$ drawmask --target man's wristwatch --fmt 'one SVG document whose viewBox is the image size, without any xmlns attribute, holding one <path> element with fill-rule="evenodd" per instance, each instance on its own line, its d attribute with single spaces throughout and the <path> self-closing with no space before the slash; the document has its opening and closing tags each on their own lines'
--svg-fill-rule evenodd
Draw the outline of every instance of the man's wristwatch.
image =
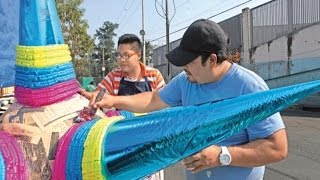
<svg viewBox="0 0 320 180">
<path fill-rule="evenodd" d="M 219 160 L 222 166 L 226 166 L 230 164 L 232 160 L 231 156 L 226 146 L 221 146 L 221 150 L 222 150 L 219 156 Z"/>
</svg>

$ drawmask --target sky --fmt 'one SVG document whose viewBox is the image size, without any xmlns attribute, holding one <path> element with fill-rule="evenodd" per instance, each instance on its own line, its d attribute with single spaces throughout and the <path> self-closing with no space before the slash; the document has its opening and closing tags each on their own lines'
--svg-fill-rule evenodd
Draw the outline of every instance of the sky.
<svg viewBox="0 0 320 180">
<path fill-rule="evenodd" d="M 152 45 L 156 45 L 158 46 L 165 45 L 166 41 L 166 37 L 159 38 L 166 35 L 166 22 L 164 16 L 165 0 L 85 0 L 84 1 L 81 7 L 85 10 L 85 14 L 84 19 L 86 19 L 89 25 L 88 33 L 93 36 L 97 29 L 102 26 L 103 22 L 108 21 L 119 24 L 118 28 L 115 32 L 117 36 L 115 40 L 120 36 L 126 33 L 132 33 L 137 35 L 141 38 L 139 31 L 142 29 L 142 1 L 144 2 L 144 22 L 145 38 L 147 41 L 151 41 Z M 219 22 L 241 13 L 242 9 L 247 8 L 245 7 L 254 8 L 271 0 L 168 0 L 168 13 L 170 21 L 169 32 L 173 32 L 182 29 L 182 30 L 169 36 L 170 42 L 181 38 L 186 29 L 183 28 L 187 27 L 194 21 L 198 19 L 214 16 L 215 17 L 209 18 L 214 21 Z M 220 13 L 241 4 L 242 5 L 224 13 Z M 156 3 L 157 11 L 155 5 Z"/>
</svg>

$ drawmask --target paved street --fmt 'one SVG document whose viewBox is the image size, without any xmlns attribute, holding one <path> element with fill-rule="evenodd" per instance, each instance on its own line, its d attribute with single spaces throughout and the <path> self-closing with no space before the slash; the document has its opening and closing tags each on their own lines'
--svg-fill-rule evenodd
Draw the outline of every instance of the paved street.
<svg viewBox="0 0 320 180">
<path fill-rule="evenodd" d="M 315 112 L 296 110 L 286 110 L 281 113 L 287 128 L 288 137 L 289 145 L 289 154 L 286 160 L 281 162 L 269 165 L 267 167 L 264 180 L 320 180 L 320 112 Z M 184 180 L 184 175 L 180 166 L 176 165 L 176 166 L 170 168 L 165 171 L 165 180 Z"/>
<path fill-rule="evenodd" d="M 265 176 L 265 180 L 308 180 L 320 180 L 320 112 L 296 111 L 286 111 L 281 113 L 283 118 L 286 125 L 288 135 L 289 147 L 289 155 L 285 161 L 267 166 L 267 170 Z"/>
</svg>

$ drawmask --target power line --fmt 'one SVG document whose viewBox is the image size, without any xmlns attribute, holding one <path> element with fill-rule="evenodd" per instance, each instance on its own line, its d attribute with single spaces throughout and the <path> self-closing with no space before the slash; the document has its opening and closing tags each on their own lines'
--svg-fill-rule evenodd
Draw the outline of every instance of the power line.
<svg viewBox="0 0 320 180">
<path fill-rule="evenodd" d="M 169 19 L 169 23 L 170 25 L 171 21 L 175 15 L 176 13 L 176 9 L 175 0 L 173 0 L 174 11 L 172 16 L 170 20 Z"/>
<path fill-rule="evenodd" d="M 254 0 L 248 0 L 244 2 L 235 6 L 225 10 L 221 12 L 211 16 L 206 19 L 210 19 L 214 17 L 222 14 L 229 11 L 241 6 L 250 2 Z M 170 33 L 168 34 L 170 35 L 174 34 L 178 32 L 188 28 L 190 26 L 186 26 L 186 27 L 181 28 Z M 149 42 L 153 42 L 163 38 L 167 36 L 165 35 L 164 35 L 160 37 L 152 40 Z"/>
<path fill-rule="evenodd" d="M 126 0 L 118 16 L 119 17 L 117 17 L 115 22 L 117 23 L 122 13 L 125 8 L 125 7 L 128 2 L 128 0 Z"/>
<path fill-rule="evenodd" d="M 166 14 L 164 11 L 163 5 L 161 4 L 156 0 L 155 1 L 155 5 L 154 3 L 156 11 L 158 15 L 165 19 L 166 17 L 164 15 L 160 14 L 158 10 L 157 5 L 158 3 L 160 5 L 164 14 Z"/>
<path fill-rule="evenodd" d="M 186 0 L 186 1 L 178 5 L 177 5 L 176 9 L 177 7 L 177 9 L 186 4 L 191 0 Z"/>
<path fill-rule="evenodd" d="M 185 20 L 177 23 L 172 26 L 178 26 L 187 22 L 188 22 L 196 17 L 197 17 L 205 13 L 207 13 L 207 12 L 212 10 L 213 8 L 218 9 L 225 7 L 225 4 L 230 2 L 227 1 L 225 1 L 221 4 L 218 4 L 221 6 L 217 7 L 218 6 L 211 7 L 193 16 L 192 17 Z"/>
<path fill-rule="evenodd" d="M 129 10 L 130 10 L 132 6 L 135 1 L 133 0 L 132 1 L 129 7 L 130 8 L 127 8 L 125 12 L 126 12 L 124 16 L 123 16 L 121 20 L 118 24 L 120 25 L 127 15 Z"/>
<path fill-rule="evenodd" d="M 138 2 L 138 4 L 134 10 L 135 11 L 131 14 L 130 18 L 131 17 L 136 14 L 137 10 L 141 3 L 141 0 L 139 4 Z M 119 32 L 123 32 L 122 31 L 126 26 L 127 25 L 129 20 L 132 20 L 129 18 L 126 19 L 128 20 L 124 23 L 124 27 L 123 25 L 122 27 L 119 31 Z"/>
</svg>

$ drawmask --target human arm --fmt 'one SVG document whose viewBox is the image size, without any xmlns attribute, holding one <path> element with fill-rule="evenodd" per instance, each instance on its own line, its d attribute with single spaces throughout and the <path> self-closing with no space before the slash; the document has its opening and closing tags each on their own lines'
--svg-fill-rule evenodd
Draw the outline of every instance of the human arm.
<svg viewBox="0 0 320 180">
<path fill-rule="evenodd" d="M 105 92 L 109 94 L 113 94 L 114 88 L 114 80 L 116 72 L 117 71 L 113 70 L 107 74 L 96 87 L 94 91 L 90 92 L 86 90 L 82 89 L 80 89 L 78 93 L 86 98 L 91 101 L 94 101 L 97 95 L 101 89 L 105 89 Z"/>
<path fill-rule="evenodd" d="M 227 147 L 232 158 L 230 166 L 253 167 L 260 166 L 280 161 L 286 158 L 288 149 L 286 132 L 285 129 L 280 129 L 268 137 L 264 139 L 258 139 L 245 144 Z M 195 173 L 203 170 L 209 168 L 216 167 L 220 166 L 219 157 L 221 151 L 221 147 L 213 145 L 195 154 L 184 159 L 184 163 L 187 169 Z"/>
<path fill-rule="evenodd" d="M 162 109 L 169 106 L 161 100 L 159 95 L 157 91 L 152 91 L 154 92 L 145 92 L 130 96 L 114 96 L 107 94 L 104 95 L 101 101 L 94 103 L 94 101 L 90 101 L 92 106 L 93 104 L 95 108 L 99 107 L 106 108 L 112 108 L 112 107 L 133 112 L 148 112 L 157 110 Z"/>
<path fill-rule="evenodd" d="M 148 112 L 158 110 L 166 107 L 173 106 L 177 106 L 181 105 L 181 97 L 180 86 L 179 84 L 180 80 L 176 77 L 170 81 L 170 83 L 162 88 L 156 91 L 140 93 L 135 95 L 129 96 L 118 96 L 116 97 L 108 95 L 105 95 L 101 102 L 97 103 L 96 106 L 105 108 L 109 108 L 113 107 L 119 109 L 127 110 L 133 112 Z M 90 102 L 94 105 L 93 98 Z"/>
<path fill-rule="evenodd" d="M 156 89 L 159 89 L 165 86 L 165 82 L 163 77 L 160 71 L 158 70 L 157 69 L 156 79 L 155 83 Z"/>
</svg>

